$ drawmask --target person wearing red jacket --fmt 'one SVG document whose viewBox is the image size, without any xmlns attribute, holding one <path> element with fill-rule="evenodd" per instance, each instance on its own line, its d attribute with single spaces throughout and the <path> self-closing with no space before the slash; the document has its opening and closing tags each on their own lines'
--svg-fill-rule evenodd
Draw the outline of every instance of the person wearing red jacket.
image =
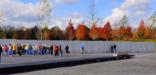
<svg viewBox="0 0 156 75">
<path fill-rule="evenodd" d="M 56 44 L 54 47 L 54 52 L 55 56 L 58 56 L 59 50 L 59 48 Z"/>
</svg>

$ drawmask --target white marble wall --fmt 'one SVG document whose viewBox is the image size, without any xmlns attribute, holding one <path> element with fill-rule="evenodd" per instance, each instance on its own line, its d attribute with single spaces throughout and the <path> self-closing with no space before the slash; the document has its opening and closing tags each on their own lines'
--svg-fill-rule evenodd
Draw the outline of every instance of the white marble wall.
<svg viewBox="0 0 156 75">
<path fill-rule="evenodd" d="M 114 44 L 116 44 L 118 53 L 120 51 L 125 51 L 132 52 L 136 53 L 137 52 L 141 53 L 154 52 L 155 48 L 155 43 L 149 42 L 120 42 L 104 41 L 54 41 L 42 40 L 44 41 L 38 40 L 13 40 L 5 39 L 7 40 L 1 39 L 0 40 L 0 44 L 13 44 L 15 43 L 26 44 L 30 43 L 28 44 L 41 44 L 45 45 L 43 44 L 50 45 L 62 45 L 62 49 L 64 49 L 66 45 L 69 45 L 70 51 L 73 52 L 80 52 L 80 44 L 83 43 L 84 43 L 85 47 L 85 50 L 88 52 L 102 53 L 106 52 L 110 52 L 110 46 Z"/>
</svg>

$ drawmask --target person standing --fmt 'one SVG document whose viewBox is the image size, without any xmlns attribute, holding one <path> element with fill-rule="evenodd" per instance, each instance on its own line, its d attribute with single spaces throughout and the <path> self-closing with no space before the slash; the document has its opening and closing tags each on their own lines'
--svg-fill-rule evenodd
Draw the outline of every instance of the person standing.
<svg viewBox="0 0 156 75">
<path fill-rule="evenodd" d="M 17 48 L 17 52 L 20 57 L 22 54 L 21 44 L 18 44 Z"/>
<path fill-rule="evenodd" d="M 59 47 L 60 55 L 63 56 L 63 52 L 62 47 L 60 44 Z"/>
<path fill-rule="evenodd" d="M 59 48 L 56 44 L 54 47 L 54 50 L 55 56 L 58 56 L 59 52 L 58 54 Z"/>
<path fill-rule="evenodd" d="M 16 52 L 17 48 L 15 44 L 13 44 L 13 55 L 16 55 Z"/>
<path fill-rule="evenodd" d="M 84 54 L 84 44 L 82 42 L 80 46 L 81 48 L 81 53 Z"/>
<path fill-rule="evenodd" d="M 42 55 L 45 55 L 46 53 L 46 45 L 44 43 L 42 50 Z"/>
<path fill-rule="evenodd" d="M 13 53 L 12 50 L 12 45 L 10 43 L 8 46 L 8 54 L 11 58 Z"/>
<path fill-rule="evenodd" d="M 68 44 L 65 48 L 67 54 L 68 53 L 69 55 L 70 51 L 69 53 L 69 48 Z"/>
<path fill-rule="evenodd" d="M 34 45 L 33 47 L 34 55 L 37 55 L 37 50 L 38 52 L 37 45 Z"/>
<path fill-rule="evenodd" d="M 0 64 L 1 62 L 1 56 L 3 55 L 1 55 L 3 51 L 2 48 L 1 44 L 0 47 Z"/>
<path fill-rule="evenodd" d="M 50 50 L 50 54 L 53 55 L 53 45 L 51 45 Z"/>
<path fill-rule="evenodd" d="M 3 51 L 4 55 L 8 56 L 7 55 L 7 52 L 6 45 L 1 45 L 1 47 Z"/>
<path fill-rule="evenodd" d="M 47 48 L 48 50 L 47 54 L 50 55 L 51 55 L 51 47 L 50 44 Z"/>
<path fill-rule="evenodd" d="M 30 55 L 33 55 L 33 48 L 32 44 L 29 44 L 29 47 Z"/>
<path fill-rule="evenodd" d="M 27 45 L 29 44 L 25 45 L 25 51 L 26 53 L 24 54 L 29 55 L 29 51 L 28 48 L 29 50 L 29 45 Z M 18 48 L 18 46 L 16 47 Z M 18 50 L 19 49 L 17 49 L 17 50 Z"/>
<path fill-rule="evenodd" d="M 113 47 L 115 46 L 111 45 L 111 53 L 113 53 Z"/>
<path fill-rule="evenodd" d="M 114 49 L 114 53 L 118 52 L 116 50 L 116 45 L 115 43 L 113 47 Z"/>
</svg>

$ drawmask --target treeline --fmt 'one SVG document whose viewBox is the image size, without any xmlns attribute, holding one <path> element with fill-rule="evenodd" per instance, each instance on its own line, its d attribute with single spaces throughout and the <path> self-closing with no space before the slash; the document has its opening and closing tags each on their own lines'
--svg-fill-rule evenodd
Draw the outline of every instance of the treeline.
<svg viewBox="0 0 156 75">
<path fill-rule="evenodd" d="M 24 39 L 35 40 L 39 39 L 48 40 L 105 40 L 103 41 L 110 40 L 126 40 L 143 39 L 156 39 L 156 29 L 148 27 L 148 25 L 145 25 L 144 20 L 141 20 L 139 24 L 138 28 L 134 29 L 129 25 L 129 26 L 122 25 L 121 24 L 119 28 L 112 28 L 110 22 L 108 22 L 101 27 L 97 27 L 97 25 L 98 24 L 94 23 L 91 28 L 89 28 L 84 24 L 83 23 L 79 24 L 77 28 L 74 28 L 73 25 L 72 21 L 69 22 L 65 30 L 62 30 L 58 27 L 54 27 L 50 29 L 48 27 L 44 27 L 42 30 L 37 26 L 35 26 L 31 28 L 20 28 L 16 29 L 12 27 L 6 28 L 1 27 L 0 30 L 0 38 L 5 39 Z"/>
</svg>

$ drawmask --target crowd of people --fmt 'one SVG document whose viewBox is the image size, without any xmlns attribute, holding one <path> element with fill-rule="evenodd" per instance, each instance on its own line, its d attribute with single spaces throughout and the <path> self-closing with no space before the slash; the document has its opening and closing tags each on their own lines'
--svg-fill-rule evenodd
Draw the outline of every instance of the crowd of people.
<svg viewBox="0 0 156 75">
<path fill-rule="evenodd" d="M 20 44 L 16 43 L 18 44 L 4 44 L 0 45 L 0 54 L 8 56 L 20 55 L 18 56 L 27 55 L 47 55 L 62 56 L 64 52 L 65 53 L 69 54 L 70 53 L 69 48 L 68 44 L 67 46 L 66 44 L 65 48 L 61 48 L 63 47 L 60 45 L 43 45 L 35 44 L 37 45 L 32 44 L 34 45 L 30 44 Z M 115 53 L 117 52 L 116 50 L 116 46 L 115 44 L 110 46 L 111 53 Z M 85 48 L 84 50 L 85 46 L 82 42 L 80 45 L 81 54 L 84 54 L 85 50 Z"/>
<path fill-rule="evenodd" d="M 45 45 L 39 45 L 25 44 L 17 44 L 19 43 L 15 44 L 3 45 L 0 45 L 0 54 L 9 56 L 20 55 L 18 56 L 27 55 L 49 55 L 60 56 L 58 55 L 62 56 L 63 55 L 63 51 L 61 45 L 47 45 L 49 46 Z M 66 53 L 70 53 L 68 44 L 65 48 L 64 48 Z"/>
</svg>

